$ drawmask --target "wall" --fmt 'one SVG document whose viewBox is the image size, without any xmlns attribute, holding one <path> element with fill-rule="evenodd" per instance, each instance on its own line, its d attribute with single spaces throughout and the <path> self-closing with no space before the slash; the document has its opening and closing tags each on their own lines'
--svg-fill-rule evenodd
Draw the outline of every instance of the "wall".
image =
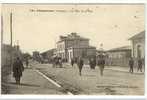
<svg viewBox="0 0 147 100">
<path fill-rule="evenodd" d="M 106 56 L 106 65 L 111 66 L 128 66 L 128 62 L 131 56 L 131 50 L 126 50 L 128 51 L 124 51 L 112 52 L 107 52 L 108 56 L 107 58 Z"/>
<path fill-rule="evenodd" d="M 88 47 L 89 45 L 89 40 L 77 39 L 74 39 L 70 40 L 66 40 L 65 44 L 65 48 L 74 47 L 78 47 L 76 48 L 83 47 Z"/>
<path fill-rule="evenodd" d="M 96 48 L 69 48 L 68 51 L 68 61 L 70 62 L 72 58 L 76 58 L 81 57 L 84 59 L 85 59 L 85 63 L 87 63 L 88 59 L 90 58 L 88 57 L 94 57 L 96 54 Z"/>
<path fill-rule="evenodd" d="M 11 56 L 10 57 L 11 53 L 11 49 L 13 49 L 5 46 L 2 46 L 1 53 L 1 59 L 2 65 L 1 63 L 2 67 L 6 65 L 10 65 L 10 64 L 11 58 L 10 60 Z"/>
<path fill-rule="evenodd" d="M 17 48 L 13 47 L 13 48 L 9 45 L 4 45 L 6 44 L 2 45 L 0 46 L 2 46 L 1 51 L 1 60 L 2 64 L 0 65 L 5 66 L 10 66 L 11 60 L 11 54 L 12 52 L 12 57 L 13 61 L 16 57 L 20 57 L 18 58 L 22 59 L 22 55 L 20 50 L 18 49 L 20 48 Z"/>
<path fill-rule="evenodd" d="M 90 46 L 89 45 L 89 40 L 87 39 L 88 40 L 82 39 L 68 39 L 70 40 L 65 40 L 57 43 L 57 55 L 63 58 L 68 58 L 68 53 L 67 48 L 73 47 L 76 48 L 82 48 Z M 80 50 L 79 53 L 81 52 Z"/>
</svg>

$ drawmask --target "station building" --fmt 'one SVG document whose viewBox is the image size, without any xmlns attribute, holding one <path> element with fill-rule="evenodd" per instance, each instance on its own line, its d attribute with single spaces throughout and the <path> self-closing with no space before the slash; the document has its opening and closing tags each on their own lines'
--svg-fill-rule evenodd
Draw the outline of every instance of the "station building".
<svg viewBox="0 0 147 100">
<path fill-rule="evenodd" d="M 71 60 L 71 59 L 79 57 L 86 58 L 91 57 L 96 55 L 96 48 L 89 45 L 89 40 L 90 39 L 79 36 L 77 33 L 72 33 L 66 36 L 60 36 L 60 39 L 57 43 L 57 52 L 56 50 L 57 56 L 58 56 L 62 58 L 63 59 L 68 59 L 66 60 L 70 62 Z"/>
</svg>

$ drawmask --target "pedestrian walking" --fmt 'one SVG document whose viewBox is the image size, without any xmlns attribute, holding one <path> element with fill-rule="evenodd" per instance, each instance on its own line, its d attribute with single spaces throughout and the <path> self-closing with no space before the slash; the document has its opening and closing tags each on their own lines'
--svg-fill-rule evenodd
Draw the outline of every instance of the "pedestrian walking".
<svg viewBox="0 0 147 100">
<path fill-rule="evenodd" d="M 53 69 L 54 68 L 56 63 L 54 62 L 56 61 L 54 56 L 51 61 L 52 65 Z"/>
<path fill-rule="evenodd" d="M 95 62 L 94 58 L 92 58 L 89 60 L 89 64 L 91 69 L 95 69 L 96 64 L 96 60 Z"/>
<path fill-rule="evenodd" d="M 78 58 L 76 56 L 74 59 L 74 63 L 77 64 L 78 60 Z"/>
<path fill-rule="evenodd" d="M 131 57 L 129 61 L 130 70 L 129 71 L 130 73 L 134 73 L 133 72 L 134 61 L 132 57 Z"/>
<path fill-rule="evenodd" d="M 137 71 L 141 70 L 139 71 L 142 72 L 142 59 L 138 59 L 138 67 Z"/>
<path fill-rule="evenodd" d="M 83 66 L 84 63 L 82 58 L 80 57 L 78 60 L 77 64 L 79 69 L 79 74 L 81 77 L 82 74 L 81 73 Z"/>
<path fill-rule="evenodd" d="M 74 59 L 72 57 L 71 61 L 71 65 L 73 68 L 74 63 Z"/>
<path fill-rule="evenodd" d="M 56 68 L 59 63 L 59 59 L 56 55 L 52 60 L 53 69 L 54 68 Z"/>
<path fill-rule="evenodd" d="M 104 67 L 105 65 L 105 61 L 104 57 L 100 57 L 102 58 L 99 58 L 98 63 L 100 71 L 100 75 L 103 76 Z"/>
<path fill-rule="evenodd" d="M 63 67 L 62 64 L 62 58 L 59 58 L 58 61 L 59 67 L 62 68 Z"/>
<path fill-rule="evenodd" d="M 20 84 L 20 80 L 22 76 L 22 72 L 24 71 L 24 67 L 22 62 L 19 57 L 17 57 L 13 64 L 13 77 L 15 78 L 16 84 Z"/>
<path fill-rule="evenodd" d="M 26 58 L 25 63 L 26 64 L 26 68 L 28 68 L 29 63 L 28 58 Z"/>
</svg>

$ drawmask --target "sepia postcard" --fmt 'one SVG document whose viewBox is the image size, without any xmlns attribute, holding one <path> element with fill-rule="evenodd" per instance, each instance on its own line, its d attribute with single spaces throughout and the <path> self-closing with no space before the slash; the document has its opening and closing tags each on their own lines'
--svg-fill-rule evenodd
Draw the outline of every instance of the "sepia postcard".
<svg viewBox="0 0 147 100">
<path fill-rule="evenodd" d="M 3 3 L 1 6 L 1 94 L 5 95 L 10 94 L 20 95 L 22 94 L 29 95 L 27 94 L 36 95 L 81 95 L 104 96 L 110 95 L 131 96 L 145 96 L 145 22 L 145 4 L 87 4 L 32 4 L 10 4 L 12 3 L 7 4 Z"/>
</svg>

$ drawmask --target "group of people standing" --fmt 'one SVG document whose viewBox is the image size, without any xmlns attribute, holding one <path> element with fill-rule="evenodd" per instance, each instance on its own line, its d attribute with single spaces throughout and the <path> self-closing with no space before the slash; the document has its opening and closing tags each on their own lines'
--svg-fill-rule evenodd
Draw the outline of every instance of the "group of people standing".
<svg viewBox="0 0 147 100">
<path fill-rule="evenodd" d="M 94 58 L 89 59 L 89 65 L 92 70 L 94 70 L 97 65 L 99 66 L 100 74 L 102 77 L 103 75 L 103 73 L 105 65 L 105 58 L 103 55 L 98 57 L 100 58 L 96 61 L 96 59 Z M 77 61 L 74 61 L 74 59 L 71 60 L 71 64 L 73 67 L 74 63 L 77 63 L 77 65 L 79 69 L 79 73 L 80 77 L 82 74 L 81 74 L 84 63 L 83 59 L 80 57 L 79 57 Z M 135 62 L 133 58 L 131 57 L 129 61 L 129 65 L 130 67 L 129 72 L 132 73 L 134 72 L 134 68 Z M 137 66 L 138 64 L 137 71 L 138 71 L 142 72 L 143 60 L 143 58 L 142 60 L 141 58 L 137 60 Z"/>
<path fill-rule="evenodd" d="M 135 62 L 133 58 L 131 57 L 129 61 L 129 65 L 130 67 L 129 72 L 132 73 L 134 72 L 134 67 L 135 63 L 134 65 Z M 138 58 L 137 63 L 138 64 L 137 71 L 138 71 L 142 72 L 143 60 L 140 58 Z"/>
<path fill-rule="evenodd" d="M 104 67 L 105 65 L 105 61 L 104 57 L 102 57 L 98 59 L 98 64 L 95 58 L 91 58 L 89 59 L 89 63 L 90 69 L 94 70 L 97 64 L 99 67 L 100 71 L 100 75 L 103 76 Z M 73 59 L 71 59 L 71 65 L 73 66 L 75 62 L 77 65 L 79 70 L 79 74 L 81 77 L 82 73 L 82 69 L 84 64 L 84 61 L 82 57 L 79 57 L 77 60 Z"/>
<path fill-rule="evenodd" d="M 24 70 L 23 62 L 21 61 L 19 57 L 17 57 L 15 61 L 13 63 L 13 77 L 15 78 L 16 82 L 16 84 L 20 84 L 20 78 L 22 77 L 22 73 Z M 97 59 L 97 62 L 95 58 L 90 58 L 89 61 L 89 65 L 92 70 L 94 70 L 97 65 L 99 66 L 100 71 L 100 75 L 103 76 L 103 74 L 105 63 L 105 58 L 104 56 L 100 56 L 98 60 Z M 78 67 L 79 71 L 79 75 L 81 76 L 82 74 L 82 70 L 84 65 L 84 61 L 82 57 L 78 57 L 80 58 L 72 59 L 71 60 L 71 64 L 72 66 L 76 63 Z M 58 57 L 56 57 L 55 59 L 54 57 L 53 63 L 53 67 L 56 67 L 58 64 L 60 68 L 64 67 L 62 65 L 62 59 Z M 134 59 L 132 58 L 131 57 L 129 61 L 129 65 L 130 67 L 129 72 L 132 73 L 134 72 Z M 143 60 L 142 59 L 138 59 L 138 66 L 137 71 L 143 72 L 142 71 Z M 27 69 L 28 67 L 29 62 L 28 59 L 25 60 L 26 65 Z"/>
<path fill-rule="evenodd" d="M 52 63 L 54 68 L 58 66 L 61 68 L 64 66 L 62 66 L 62 62 L 63 62 L 61 57 L 56 57 L 52 59 Z"/>
</svg>

